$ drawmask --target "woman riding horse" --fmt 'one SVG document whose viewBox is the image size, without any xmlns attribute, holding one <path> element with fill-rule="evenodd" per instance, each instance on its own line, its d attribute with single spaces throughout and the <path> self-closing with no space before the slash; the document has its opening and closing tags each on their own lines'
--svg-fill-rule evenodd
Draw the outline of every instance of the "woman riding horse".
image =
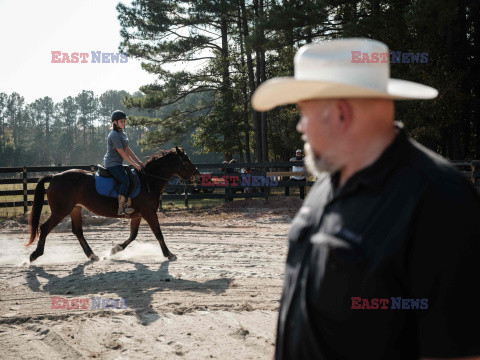
<svg viewBox="0 0 480 360">
<path fill-rule="evenodd" d="M 141 171 L 144 165 L 133 152 L 128 145 L 128 138 L 124 131 L 127 117 L 125 113 L 119 110 L 115 110 L 112 114 L 111 118 L 113 125 L 107 139 L 107 152 L 104 157 L 104 165 L 109 171 L 114 178 L 120 182 L 120 187 L 118 193 L 118 215 L 131 214 L 135 211 L 131 206 L 131 200 L 128 196 L 130 182 L 129 178 L 123 164 L 124 159 L 129 163 L 133 165 L 137 171 Z M 127 196 L 129 200 L 126 202 Z"/>
<path fill-rule="evenodd" d="M 116 218 L 127 217 L 131 219 L 130 228 L 130 237 L 124 242 L 115 246 L 112 250 L 112 254 L 123 250 L 136 238 L 142 217 L 147 222 L 160 244 L 163 255 L 170 260 L 175 260 L 176 256 L 170 252 L 165 243 L 158 220 L 157 211 L 162 193 L 172 176 L 176 175 L 186 180 L 199 180 L 200 174 L 197 168 L 193 165 L 185 152 L 177 147 L 168 151 L 161 151 L 148 160 L 143 171 L 139 173 L 141 188 L 139 194 L 131 201 L 134 212 L 130 215 L 119 215 L 117 209 L 117 198 L 100 195 L 95 189 L 95 173 L 78 169 L 68 170 L 58 174 L 46 176 L 40 179 L 36 187 L 32 209 L 29 220 L 30 226 L 30 239 L 27 246 L 33 243 L 39 234 L 38 246 L 30 256 L 30 263 L 43 254 L 46 236 L 54 228 L 67 216 L 71 216 L 72 231 L 78 239 L 87 257 L 92 260 L 98 260 L 83 235 L 81 210 L 84 208 L 97 215 Z M 50 181 L 47 193 L 48 203 L 52 213 L 46 222 L 39 226 L 40 217 L 43 205 L 45 190 L 44 185 L 46 181 Z"/>
</svg>

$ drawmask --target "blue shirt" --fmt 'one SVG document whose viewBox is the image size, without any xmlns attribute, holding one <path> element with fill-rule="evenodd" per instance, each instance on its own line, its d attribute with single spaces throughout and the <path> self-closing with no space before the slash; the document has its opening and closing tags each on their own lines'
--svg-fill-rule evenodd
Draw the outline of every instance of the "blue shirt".
<svg viewBox="0 0 480 360">
<path fill-rule="evenodd" d="M 122 131 L 119 132 L 114 130 L 111 130 L 108 136 L 107 143 L 107 152 L 104 157 L 104 165 L 106 168 L 124 164 L 123 163 L 123 158 L 116 149 L 122 149 L 125 151 L 128 146 L 128 138 L 126 134 Z"/>
</svg>

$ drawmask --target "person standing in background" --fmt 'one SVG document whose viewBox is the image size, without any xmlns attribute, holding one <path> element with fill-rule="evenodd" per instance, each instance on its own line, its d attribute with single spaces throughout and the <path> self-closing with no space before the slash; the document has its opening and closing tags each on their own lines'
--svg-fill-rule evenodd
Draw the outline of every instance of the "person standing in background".
<svg viewBox="0 0 480 360">
<path fill-rule="evenodd" d="M 301 174 L 298 175 L 294 175 L 289 179 L 289 183 L 291 183 L 293 187 L 294 186 L 299 186 L 300 192 L 300 199 L 304 199 L 305 190 L 306 176 L 305 174 L 299 175 Z M 293 161 L 303 161 L 303 157 L 302 150 L 297 148 L 296 152 L 296 156 L 290 159 L 291 163 Z M 306 172 L 306 169 L 304 165 L 298 166 L 293 165 L 295 166 L 292 166 L 292 172 Z"/>
</svg>

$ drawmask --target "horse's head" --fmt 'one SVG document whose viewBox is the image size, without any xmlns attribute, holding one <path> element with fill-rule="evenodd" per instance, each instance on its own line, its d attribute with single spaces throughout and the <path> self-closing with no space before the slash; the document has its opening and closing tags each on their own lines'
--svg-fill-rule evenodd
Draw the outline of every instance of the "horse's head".
<svg viewBox="0 0 480 360">
<path fill-rule="evenodd" d="M 200 177 L 200 173 L 194 164 L 190 160 L 185 152 L 180 148 L 176 147 L 177 162 L 177 166 L 176 175 L 185 180 L 192 182 L 199 182 Z"/>
</svg>

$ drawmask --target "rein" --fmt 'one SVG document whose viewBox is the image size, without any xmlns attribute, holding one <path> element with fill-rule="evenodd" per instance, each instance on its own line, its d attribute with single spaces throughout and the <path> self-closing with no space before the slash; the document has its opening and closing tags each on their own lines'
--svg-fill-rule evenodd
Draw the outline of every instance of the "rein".
<svg viewBox="0 0 480 360">
<path fill-rule="evenodd" d="M 143 172 L 143 173 L 148 176 L 156 178 L 162 180 L 170 181 L 170 179 L 161 177 L 154 175 L 146 173 L 144 169 Z"/>
<path fill-rule="evenodd" d="M 148 176 L 162 180 L 169 181 L 171 180 L 163 177 L 162 177 L 150 174 L 147 173 L 144 167 L 141 172 L 147 176 Z M 147 186 L 148 192 L 149 193 L 151 192 L 148 180 L 146 179 Z"/>
</svg>

